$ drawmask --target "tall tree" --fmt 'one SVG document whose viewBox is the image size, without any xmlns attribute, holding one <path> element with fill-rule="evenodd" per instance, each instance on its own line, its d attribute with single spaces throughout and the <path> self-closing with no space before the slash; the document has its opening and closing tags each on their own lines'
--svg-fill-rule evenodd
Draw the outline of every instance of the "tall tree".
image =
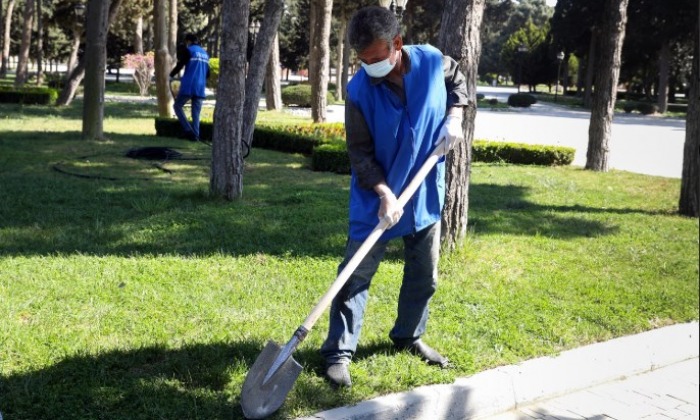
<svg viewBox="0 0 700 420">
<path fill-rule="evenodd" d="M 210 189 L 213 195 L 232 200 L 242 195 L 243 179 L 243 158 L 241 147 L 243 109 L 245 100 L 245 82 L 247 41 L 248 31 L 244 22 L 248 22 L 250 0 L 223 0 L 221 11 L 222 27 L 222 39 L 220 55 L 220 76 L 216 92 L 217 98 L 214 119 Z"/>
<path fill-rule="evenodd" d="M 2 35 L 3 37 L 2 51 L 2 55 L 0 65 L 0 77 L 5 77 L 7 73 L 11 40 L 10 33 L 11 35 L 11 28 L 12 16 L 15 3 L 15 0 L 9 0 L 6 10 L 4 20 L 3 31 Z"/>
<path fill-rule="evenodd" d="M 245 155 L 249 152 L 252 142 L 255 121 L 257 116 L 261 92 L 265 78 L 267 65 L 278 30 L 284 9 L 284 0 L 266 0 L 264 7 L 264 17 L 261 24 L 259 32 L 255 39 L 255 43 L 249 65 L 249 69 L 245 86 L 245 100 L 243 114 L 243 134 L 241 139 L 248 149 L 244 151 Z M 222 70 L 219 74 L 223 74 Z"/>
<path fill-rule="evenodd" d="M 459 62 L 459 67 L 466 77 L 469 99 L 469 105 L 463 109 L 463 127 L 466 141 L 456 146 L 447 156 L 446 171 L 446 194 L 442 220 L 442 236 L 444 245 L 449 249 L 453 249 L 466 234 L 468 218 L 469 188 L 471 165 L 471 154 L 474 132 L 474 124 L 476 113 L 476 86 L 481 46 L 480 32 L 484 13 L 485 0 L 446 0 L 444 6 L 438 44 L 443 53 L 452 57 Z"/>
<path fill-rule="evenodd" d="M 317 123 L 326 121 L 327 97 L 327 93 L 329 78 L 330 46 L 329 42 L 331 22 L 331 16 L 333 0 L 311 0 L 311 27 L 309 69 L 309 79 L 311 83 L 311 109 L 313 121 Z"/>
<path fill-rule="evenodd" d="M 84 29 L 84 20 L 75 15 L 75 9 L 71 7 L 72 11 L 72 16 L 76 17 L 71 20 L 71 36 L 72 34 L 71 51 L 67 63 L 66 80 L 69 79 L 71 74 L 77 65 L 79 52 L 83 29 Z"/>
<path fill-rule="evenodd" d="M 44 55 L 43 43 L 44 33 L 44 27 L 43 8 L 42 6 L 43 0 L 37 0 L 36 6 L 37 32 L 36 52 L 37 70 L 37 76 L 36 85 L 43 85 L 43 75 L 44 71 L 43 67 Z"/>
<path fill-rule="evenodd" d="M 35 12 L 35 0 L 25 0 L 25 6 L 23 16 L 22 35 L 17 67 L 16 72 L 15 86 L 21 86 L 25 84 L 28 78 L 28 73 L 29 55 L 32 37 L 32 30 Z"/>
<path fill-rule="evenodd" d="M 77 90 L 85 75 L 86 69 L 86 64 L 85 53 L 79 59 L 77 64 L 70 73 L 63 88 L 59 94 L 56 104 L 58 106 L 64 106 L 69 105 L 74 97 Z M 107 29 L 115 20 L 122 0 L 112 0 L 109 4 L 109 10 L 108 14 Z M 105 52 L 104 65 L 106 62 L 106 50 Z M 102 67 L 102 74 L 104 71 L 104 67 Z M 101 78 L 104 79 L 104 73 Z M 105 28 L 105 33 L 108 31 Z"/>
<path fill-rule="evenodd" d="M 684 148 L 684 156 L 681 183 L 681 189 L 679 203 L 679 212 L 684 215 L 694 217 L 699 217 L 700 201 L 700 104 L 700 17 L 696 17 L 697 21 L 694 32 L 694 40 L 693 67 L 690 79 L 690 86 L 688 94 L 688 106 L 686 118 L 686 136 Z"/>
<path fill-rule="evenodd" d="M 621 62 L 620 58 L 624 39 L 627 16 L 627 8 L 629 0 L 606 0 L 604 4 L 603 19 L 601 26 L 601 35 L 599 39 L 599 58 L 595 76 L 595 93 L 593 97 L 591 116 L 589 126 L 589 139 L 587 153 L 586 169 L 598 171 L 608 171 L 609 144 Z"/>
<path fill-rule="evenodd" d="M 140 14 L 134 18 L 133 41 L 133 49 L 135 54 L 144 54 L 143 41 L 143 24 L 144 22 L 143 15 Z"/>
<path fill-rule="evenodd" d="M 87 5 L 86 46 L 85 55 L 91 59 L 86 60 L 85 71 L 82 135 L 84 139 L 93 140 L 102 140 L 104 135 L 103 130 L 105 77 L 107 37 L 109 27 L 108 23 L 109 11 L 109 0 L 90 0 Z"/>
<path fill-rule="evenodd" d="M 169 3 L 168 0 L 155 0 L 153 9 L 154 19 L 155 63 L 154 62 L 156 85 L 158 114 L 162 117 L 168 117 L 172 116 L 173 110 L 173 98 L 169 86 L 169 74 L 171 67 L 171 58 L 169 49 L 168 10 Z"/>
<path fill-rule="evenodd" d="M 591 96 L 593 80 L 593 71 L 595 67 L 595 59 L 597 55 L 598 45 L 597 37 L 602 16 L 604 0 L 557 0 L 554 15 L 551 22 L 554 42 L 558 49 L 582 58 L 582 64 L 578 69 L 578 77 L 579 88 L 584 90 L 584 106 L 591 107 Z"/>
<path fill-rule="evenodd" d="M 267 65 L 265 82 L 266 104 L 267 110 L 282 110 L 282 104 L 281 94 L 280 71 L 279 36 L 276 34 L 274 38 L 269 60 Z"/>
<path fill-rule="evenodd" d="M 178 0 L 169 0 L 168 11 L 169 11 L 168 24 L 168 37 L 167 44 L 171 59 L 171 64 L 174 64 L 176 60 L 177 36 L 178 32 Z"/>
</svg>

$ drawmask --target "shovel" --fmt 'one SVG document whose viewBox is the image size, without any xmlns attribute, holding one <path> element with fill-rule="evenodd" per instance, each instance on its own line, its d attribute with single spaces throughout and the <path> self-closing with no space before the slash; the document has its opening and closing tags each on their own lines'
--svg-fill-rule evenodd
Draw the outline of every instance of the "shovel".
<svg viewBox="0 0 700 420">
<path fill-rule="evenodd" d="M 302 324 L 295 332 L 289 342 L 282 348 L 273 341 L 269 341 L 252 366 L 243 384 L 241 395 L 241 407 L 246 418 L 253 419 L 260 419 L 268 416 L 278 409 L 282 404 L 302 370 L 302 366 L 292 357 L 292 353 L 302 341 L 357 267 L 391 223 L 385 218 L 380 221 L 337 277 L 329 289 L 322 297 Z M 397 200 L 402 209 L 415 192 L 426 176 L 444 153 L 443 145 L 438 145 L 419 170 Z"/>
</svg>

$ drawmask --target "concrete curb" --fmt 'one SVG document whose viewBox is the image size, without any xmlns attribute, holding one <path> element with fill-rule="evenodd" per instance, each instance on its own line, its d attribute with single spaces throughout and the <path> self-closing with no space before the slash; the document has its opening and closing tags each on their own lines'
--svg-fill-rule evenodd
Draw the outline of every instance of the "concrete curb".
<svg viewBox="0 0 700 420">
<path fill-rule="evenodd" d="M 679 324 L 566 351 L 555 357 L 543 357 L 526 361 L 516 365 L 504 366 L 476 374 L 470 377 L 457 379 L 453 384 L 420 387 L 411 392 L 392 394 L 363 402 L 353 406 L 342 407 L 318 413 L 299 420 L 371 420 L 408 419 L 472 419 L 502 413 L 533 402 L 566 394 L 593 386 L 650 371 L 699 356 L 700 334 L 698 322 L 684 324 Z"/>
</svg>

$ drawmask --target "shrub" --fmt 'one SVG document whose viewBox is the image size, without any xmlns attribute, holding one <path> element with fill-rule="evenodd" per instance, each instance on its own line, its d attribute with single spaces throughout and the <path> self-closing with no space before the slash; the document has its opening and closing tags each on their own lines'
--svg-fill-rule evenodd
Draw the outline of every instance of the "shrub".
<svg viewBox="0 0 700 420">
<path fill-rule="evenodd" d="M 317 171 L 335 172 L 341 174 L 350 174 L 351 167 L 346 145 L 344 142 L 334 142 L 321 145 L 313 149 L 311 166 L 312 170 Z"/>
<path fill-rule="evenodd" d="M 151 51 L 144 55 L 140 54 L 127 54 L 122 57 L 122 62 L 125 68 L 134 69 L 133 79 L 139 88 L 139 92 L 141 96 L 147 96 L 149 88 L 151 84 L 154 67 L 154 53 Z"/>
<path fill-rule="evenodd" d="M 488 102 L 491 105 L 497 105 L 499 102 L 497 98 L 490 98 Z"/>
<path fill-rule="evenodd" d="M 296 153 L 311 155 L 315 146 L 331 142 L 343 142 L 344 128 L 342 123 L 293 125 L 276 127 L 262 126 L 256 126 L 253 135 L 253 147 L 275 150 L 290 153 Z M 155 123 L 156 135 L 166 137 L 179 137 L 182 133 L 182 129 L 177 119 L 171 118 L 163 118 L 157 117 Z M 213 122 L 203 120 L 200 124 L 200 139 L 205 140 L 211 140 L 213 132 Z"/>
<path fill-rule="evenodd" d="M 669 103 L 667 106 L 667 112 L 682 113 L 687 113 L 688 106 L 685 104 L 673 103 Z"/>
<path fill-rule="evenodd" d="M 641 114 L 645 115 L 649 115 L 657 113 L 659 109 L 658 105 L 646 102 L 641 102 L 637 104 L 637 109 Z"/>
<path fill-rule="evenodd" d="M 215 91 L 218 85 L 220 67 L 220 63 L 219 58 L 210 58 L 209 63 L 210 72 L 210 76 L 207 82 L 207 87 Z"/>
<path fill-rule="evenodd" d="M 623 105 L 623 109 L 625 113 L 630 113 L 637 109 L 637 103 L 635 102 L 628 101 Z"/>
<path fill-rule="evenodd" d="M 569 165 L 574 159 L 575 149 L 567 147 L 553 146 L 534 145 L 515 143 L 495 142 L 479 140 L 474 140 L 472 151 L 473 160 L 481 162 L 500 162 L 516 164 L 556 166 L 557 165 Z"/>
<path fill-rule="evenodd" d="M 58 92 L 56 89 L 41 87 L 24 87 L 16 88 L 9 86 L 0 86 L 0 102 L 5 103 L 34 104 L 45 105 L 54 104 L 58 96 Z"/>
<path fill-rule="evenodd" d="M 485 99 L 485 95 L 482 93 L 477 93 L 476 98 L 478 99 L 476 100 L 481 100 Z"/>
<path fill-rule="evenodd" d="M 283 103 L 287 106 L 292 105 L 296 105 L 302 107 L 311 107 L 311 85 L 307 84 L 288 85 L 282 89 L 281 94 Z M 335 101 L 334 98 L 330 90 L 327 93 L 327 103 L 332 105 Z"/>
<path fill-rule="evenodd" d="M 156 135 L 163 137 L 179 137 L 183 134 L 182 128 L 178 120 L 173 118 L 167 118 L 157 117 L 155 120 Z M 213 122 L 204 120 L 200 122 L 200 139 L 210 141 L 213 136 Z"/>
<path fill-rule="evenodd" d="M 507 102 L 509 106 L 516 107 L 528 107 L 537 102 L 536 98 L 533 95 L 525 93 L 516 93 L 518 94 L 513 94 L 509 96 Z"/>
</svg>

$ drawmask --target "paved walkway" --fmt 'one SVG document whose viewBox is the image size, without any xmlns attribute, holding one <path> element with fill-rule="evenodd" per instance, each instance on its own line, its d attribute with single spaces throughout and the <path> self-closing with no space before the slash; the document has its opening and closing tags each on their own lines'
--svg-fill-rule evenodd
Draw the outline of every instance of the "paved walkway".
<svg viewBox="0 0 700 420">
<path fill-rule="evenodd" d="M 699 419 L 698 384 L 699 329 L 697 322 L 675 325 L 566 351 L 555 357 L 545 357 L 529 360 L 519 364 L 501 367 L 456 380 L 453 384 L 420 387 L 410 392 L 389 395 L 363 402 L 354 406 L 342 407 L 305 417 L 304 420 L 387 420 L 391 419 L 442 420 L 489 419 L 493 420 L 562 419 Z"/>
</svg>

